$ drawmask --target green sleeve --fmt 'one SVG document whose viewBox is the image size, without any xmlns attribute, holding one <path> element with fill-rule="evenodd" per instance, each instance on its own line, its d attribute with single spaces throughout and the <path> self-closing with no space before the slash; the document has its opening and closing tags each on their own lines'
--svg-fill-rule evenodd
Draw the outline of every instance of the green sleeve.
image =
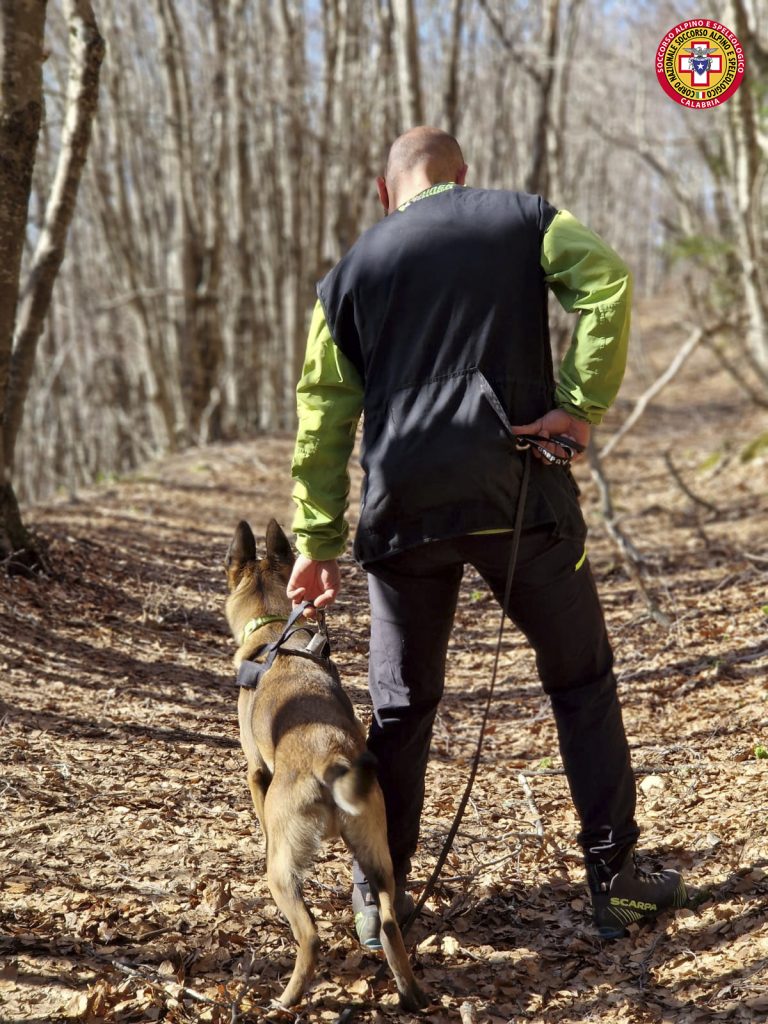
<svg viewBox="0 0 768 1024">
<path fill-rule="evenodd" d="M 313 311 L 302 375 L 297 387 L 298 430 L 292 464 L 293 498 L 297 507 L 293 525 L 298 550 L 307 557 L 319 560 L 333 559 L 344 551 L 349 530 L 345 518 L 349 488 L 348 462 L 354 445 L 356 429 L 363 405 L 363 386 L 358 373 L 334 342 L 319 300 Z"/>
<path fill-rule="evenodd" d="M 580 313 L 570 346 L 562 361 L 556 393 L 557 405 L 576 417 L 598 425 L 618 392 L 625 369 L 629 334 L 632 282 L 630 271 L 614 251 L 566 211 L 558 211 L 545 234 L 542 244 L 541 263 L 553 292 L 565 310 Z"/>
</svg>

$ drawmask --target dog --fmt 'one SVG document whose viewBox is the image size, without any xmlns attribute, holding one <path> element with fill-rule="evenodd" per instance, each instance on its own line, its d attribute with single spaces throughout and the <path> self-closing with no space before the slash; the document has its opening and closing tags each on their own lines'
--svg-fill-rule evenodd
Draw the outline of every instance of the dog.
<svg viewBox="0 0 768 1024">
<path fill-rule="evenodd" d="M 383 796 L 376 778 L 375 758 L 367 751 L 364 730 L 330 660 L 290 655 L 290 650 L 307 648 L 306 632 L 300 631 L 288 638 L 274 662 L 254 688 L 240 688 L 238 710 L 241 743 L 247 762 L 247 779 L 255 809 L 266 839 L 267 879 L 273 899 L 290 924 L 298 949 L 296 964 L 278 1001 L 287 1008 L 300 1002 L 315 971 L 319 946 L 317 930 L 302 896 L 302 881 L 324 840 L 341 836 L 366 873 L 379 906 L 382 945 L 398 989 L 401 1008 L 412 1012 L 422 1008 L 427 1001 L 414 977 L 394 911 L 395 886 L 389 850 Z M 226 603 L 226 617 L 238 647 L 234 660 L 237 669 L 265 644 L 275 641 L 283 632 L 291 608 L 285 589 L 295 560 L 289 542 L 274 518 L 267 527 L 265 556 L 258 559 L 254 535 L 247 521 L 240 522 L 227 552 L 226 565 L 229 594 Z"/>
</svg>

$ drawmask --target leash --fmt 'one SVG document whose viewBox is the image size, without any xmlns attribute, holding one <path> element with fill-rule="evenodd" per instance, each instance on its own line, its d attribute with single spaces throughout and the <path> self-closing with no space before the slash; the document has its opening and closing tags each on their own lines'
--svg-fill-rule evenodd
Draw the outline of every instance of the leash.
<svg viewBox="0 0 768 1024">
<path fill-rule="evenodd" d="M 552 465 L 568 466 L 575 454 L 585 451 L 584 447 L 570 438 L 557 435 L 548 438 L 538 435 L 515 435 L 515 443 L 517 450 L 523 453 L 524 467 L 515 513 L 512 542 L 497 636 L 492 673 L 476 746 L 464 791 L 448 833 L 432 873 L 415 907 L 401 927 L 401 934 L 405 936 L 434 889 L 461 823 L 468 802 L 479 765 L 496 682 L 506 617 L 517 561 L 531 467 L 530 449 L 535 447 Z M 557 456 L 543 445 L 548 442 L 554 442 L 566 451 L 567 457 Z M 350 1018 L 339 1017 L 339 1024 Z M 376 974 L 383 974 L 384 964 Z"/>
<path fill-rule="evenodd" d="M 521 531 L 530 476 L 531 462 L 530 447 L 539 447 L 540 442 L 553 440 L 565 447 L 559 439 L 522 435 L 523 444 L 516 445 L 523 454 L 524 466 L 514 519 L 513 535 L 491 677 L 476 746 L 465 788 L 444 843 L 433 870 L 414 908 L 401 926 L 401 934 L 405 937 L 434 889 L 457 834 L 467 806 L 479 765 L 498 672 L 507 607 L 509 601 L 518 556 Z M 351 1005 L 342 1011 L 334 1024 L 350 1024 L 359 1008 Z M 374 983 L 380 981 L 386 974 L 388 966 L 386 960 L 380 964 L 373 978 Z M 572 440 L 566 439 L 568 448 L 579 448 Z M 569 459 L 554 464 L 568 464 Z"/>
<path fill-rule="evenodd" d="M 553 435 L 547 438 L 540 435 L 515 435 L 516 450 L 522 451 L 532 447 L 536 449 L 549 464 L 559 466 L 569 466 L 575 454 L 579 454 L 585 452 L 585 447 L 569 437 L 562 435 Z M 546 443 L 555 443 L 567 453 L 565 457 L 558 456 L 546 447 Z"/>
<path fill-rule="evenodd" d="M 331 664 L 330 660 L 331 648 L 323 609 L 317 609 L 318 627 L 316 631 L 305 625 L 295 626 L 296 622 L 308 607 L 312 605 L 312 601 L 304 601 L 293 609 L 280 636 L 272 643 L 260 645 L 254 652 L 252 659 L 244 659 L 240 664 L 236 678 L 236 686 L 247 689 L 256 689 L 264 675 L 270 670 L 278 654 L 307 658 L 328 668 Z M 293 648 L 283 649 L 285 643 L 292 637 L 301 632 L 308 633 L 311 638 L 306 648 L 302 649 Z M 254 660 L 266 655 L 262 661 Z M 265 617 L 274 621 L 273 616 Z"/>
<path fill-rule="evenodd" d="M 585 452 L 585 447 L 569 437 L 562 435 L 555 435 L 548 437 L 536 434 L 516 434 L 504 408 L 495 391 L 484 375 L 478 371 L 477 378 L 482 392 L 498 417 L 505 431 L 514 442 L 517 450 L 524 451 L 532 447 L 536 449 L 539 453 L 549 464 L 559 466 L 568 466 L 575 454 Z M 549 443 L 555 443 L 566 452 L 565 458 L 556 454 L 545 446 Z"/>
<path fill-rule="evenodd" d="M 504 596 L 498 630 L 492 673 L 476 746 L 464 791 L 445 841 L 432 873 L 414 909 L 401 927 L 401 933 L 405 936 L 433 891 L 458 831 L 469 799 L 480 761 L 484 739 L 497 678 L 507 607 L 511 593 L 513 579 L 518 556 L 520 538 L 530 475 L 531 460 L 528 451 L 530 444 L 519 450 L 525 452 L 523 474 L 515 514 L 512 543 L 508 565 Z"/>
</svg>

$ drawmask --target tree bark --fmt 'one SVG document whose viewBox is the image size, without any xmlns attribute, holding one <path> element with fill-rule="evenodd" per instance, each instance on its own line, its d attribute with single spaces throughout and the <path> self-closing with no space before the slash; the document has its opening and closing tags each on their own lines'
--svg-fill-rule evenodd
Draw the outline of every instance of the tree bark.
<svg viewBox="0 0 768 1024">
<path fill-rule="evenodd" d="M 11 465 L 6 456 L 6 418 L 15 322 L 30 192 L 42 110 L 42 84 L 43 38 L 47 0 L 35 0 L 21 5 L 14 0 L 0 0 L 0 251 L 2 255 L 0 262 L 0 553 L 4 556 L 30 546 L 30 538 L 23 526 L 10 476 Z"/>
<path fill-rule="evenodd" d="M 559 45 L 559 0 L 546 0 L 542 13 L 542 37 L 541 42 L 544 58 L 544 69 L 538 75 L 533 120 L 532 147 L 531 164 L 525 187 L 528 192 L 546 195 L 550 194 L 553 175 L 552 170 L 553 145 L 551 140 L 553 136 L 553 98 L 555 82 L 555 68 Z"/>
<path fill-rule="evenodd" d="M 88 150 L 92 123 L 98 101 L 99 72 L 105 49 L 89 0 L 64 0 L 64 11 L 69 28 L 70 60 L 66 118 L 64 123 L 58 164 L 47 205 L 43 226 L 33 257 L 28 278 L 21 296 L 5 411 L 4 462 L 12 468 L 16 442 L 33 368 L 37 346 L 50 304 L 53 285 L 64 257 L 67 233 L 72 219 L 80 181 Z"/>
<path fill-rule="evenodd" d="M 398 91 L 401 126 L 401 132 L 423 123 L 424 119 L 420 76 L 418 30 L 413 0 L 392 0 L 392 8 L 394 17 Z"/>
<path fill-rule="evenodd" d="M 454 136 L 458 135 L 459 115 L 459 66 L 461 51 L 461 39 L 464 23 L 464 0 L 452 0 L 450 37 L 448 47 L 448 53 L 443 90 L 443 114 L 445 130 Z"/>
<path fill-rule="evenodd" d="M 765 227 L 760 199 L 763 182 L 768 171 L 768 159 L 759 142 L 759 94 L 753 95 L 751 82 L 745 75 L 745 80 L 729 101 L 727 107 L 731 132 L 732 176 L 734 185 L 733 218 L 737 241 L 741 284 L 747 318 L 746 342 L 757 365 L 764 371 L 768 371 L 768 277 L 765 266 L 768 247 L 765 242 Z M 732 0 L 727 6 L 727 21 L 747 50 L 747 61 L 759 52 L 757 35 L 750 26 L 744 3 L 739 0 Z"/>
</svg>

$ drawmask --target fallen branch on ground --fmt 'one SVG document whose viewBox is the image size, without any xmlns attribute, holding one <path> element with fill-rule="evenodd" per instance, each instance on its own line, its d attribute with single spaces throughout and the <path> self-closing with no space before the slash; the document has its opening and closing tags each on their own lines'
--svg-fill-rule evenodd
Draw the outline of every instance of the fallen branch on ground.
<svg viewBox="0 0 768 1024">
<path fill-rule="evenodd" d="M 604 473 L 599 455 L 593 438 L 588 447 L 588 454 L 591 472 L 599 491 L 601 502 L 601 509 L 607 532 L 621 554 L 626 570 L 643 597 L 651 617 L 660 624 L 668 628 L 671 624 L 671 620 L 662 611 L 643 580 L 640 568 L 642 561 L 642 557 L 629 539 L 619 526 L 614 512 L 609 483 Z"/>
<path fill-rule="evenodd" d="M 522 772 L 518 774 L 518 780 L 523 790 L 526 805 L 533 816 L 535 832 L 540 837 L 544 835 L 544 828 L 538 811 L 533 792 L 527 778 L 526 774 Z"/>
</svg>

